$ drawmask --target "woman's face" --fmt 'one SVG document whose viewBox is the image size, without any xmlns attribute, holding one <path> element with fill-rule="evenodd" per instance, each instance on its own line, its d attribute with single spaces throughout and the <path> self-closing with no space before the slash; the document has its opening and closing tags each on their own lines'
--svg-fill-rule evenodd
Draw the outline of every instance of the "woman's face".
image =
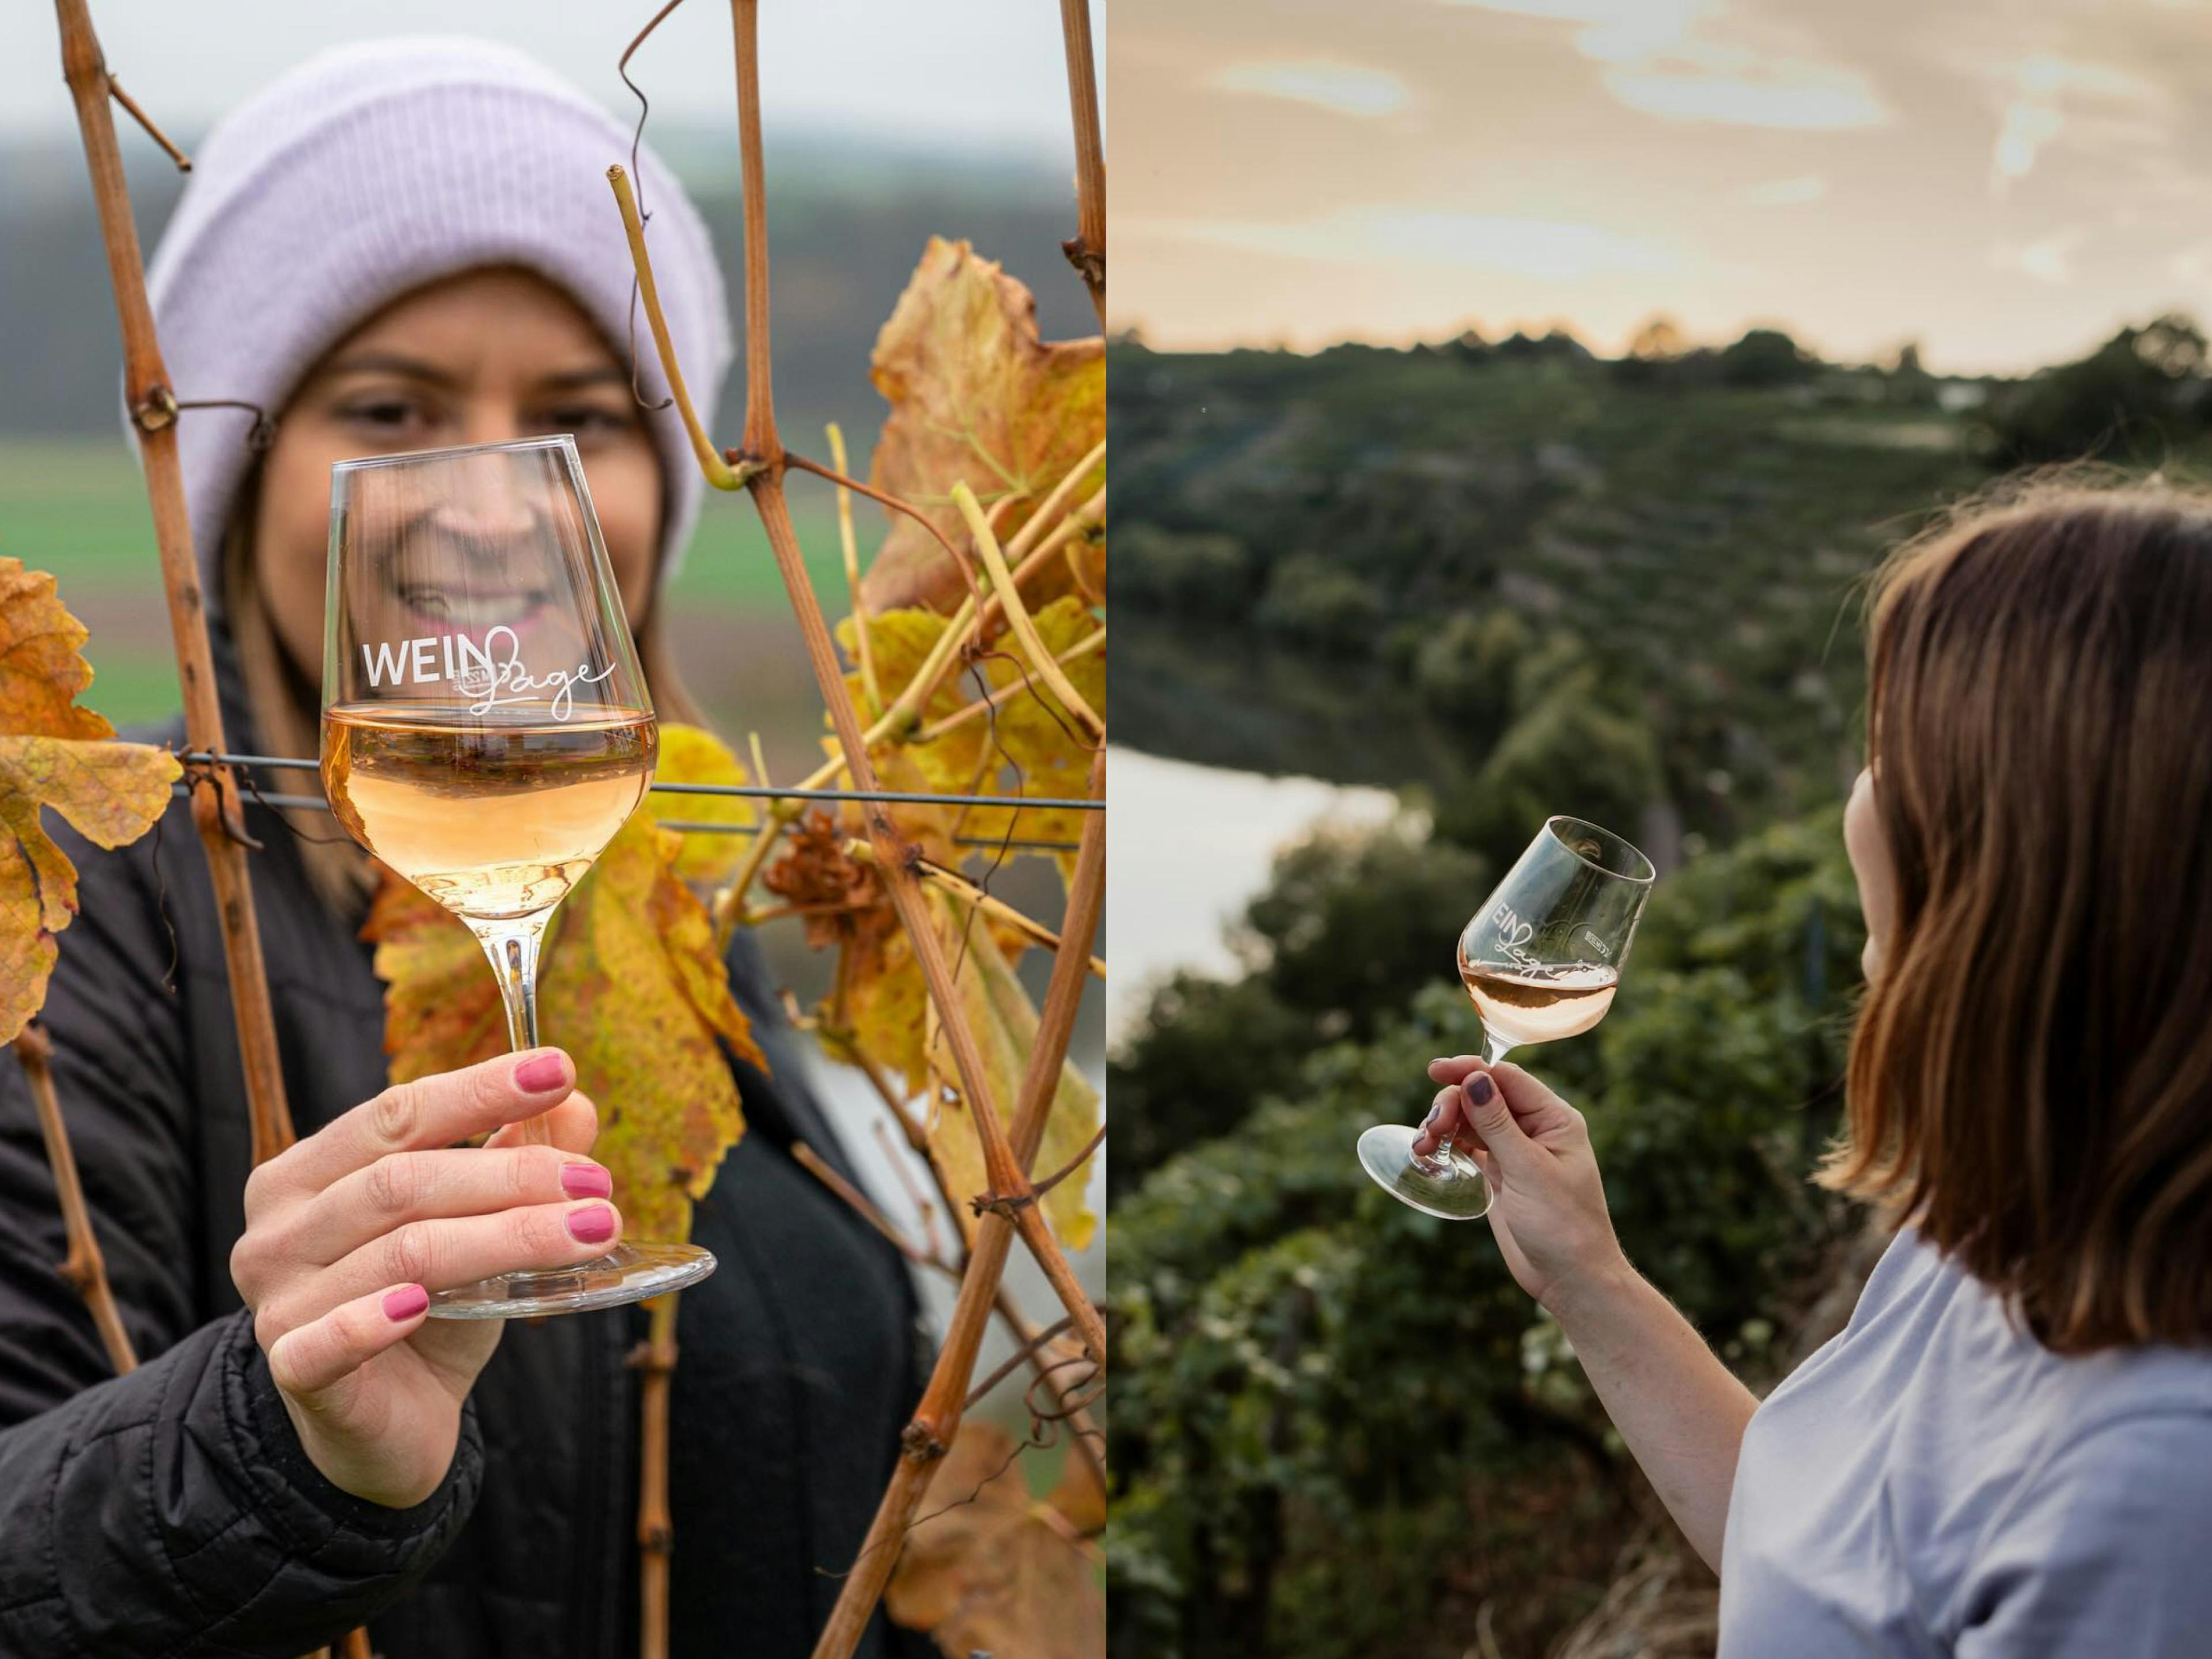
<svg viewBox="0 0 2212 1659">
<path fill-rule="evenodd" d="M 1868 934 L 1862 955 L 1862 968 L 1869 981 L 1879 976 L 1895 923 L 1897 902 L 1894 870 L 1876 808 L 1875 774 L 1869 768 L 1859 774 L 1845 809 L 1844 825 L 1845 847 L 1856 881 Z"/>
<path fill-rule="evenodd" d="M 331 472 L 332 463 L 356 456 L 500 441 L 560 432 L 574 434 L 627 614 L 639 626 L 650 604 L 663 503 L 657 453 L 633 398 L 628 374 L 580 310 L 551 283 L 520 270 L 485 270 L 448 278 L 401 299 L 366 321 L 313 369 L 283 411 L 264 466 L 254 540 L 254 577 L 277 638 L 297 671 L 312 684 L 320 680 Z"/>
</svg>

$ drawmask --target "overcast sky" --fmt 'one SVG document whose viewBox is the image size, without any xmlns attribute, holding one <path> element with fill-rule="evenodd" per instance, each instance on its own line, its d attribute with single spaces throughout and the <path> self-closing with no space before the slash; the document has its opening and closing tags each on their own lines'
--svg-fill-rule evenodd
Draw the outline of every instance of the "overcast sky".
<svg viewBox="0 0 2212 1659">
<path fill-rule="evenodd" d="M 1054 146 L 1073 171 L 1073 152 L 1058 5 L 1048 0 L 771 0 L 762 8 L 763 114 L 767 123 L 997 147 Z M 622 49 L 661 0 L 94 0 L 92 10 L 111 66 L 127 89 L 165 125 L 195 131 L 292 64 L 339 41 L 405 33 L 467 32 L 522 46 L 627 118 L 636 107 L 615 73 Z M 728 8 L 716 0 L 692 0 L 662 25 L 633 62 L 633 72 L 663 112 L 678 120 L 728 118 L 735 110 Z M 0 137 L 69 136 L 75 126 L 60 74 L 54 9 L 42 0 L 9 0 L 0 7 L 0 69 L 8 82 L 0 103 Z M 1104 3 L 1093 0 L 1094 35 L 1103 40 Z"/>
<path fill-rule="evenodd" d="M 1662 309 L 1701 337 L 1729 338 L 1752 321 L 1781 322 L 1835 356 L 1863 358 L 1917 336 L 1935 368 L 2017 370 L 2080 351 L 2124 321 L 2181 304 L 2212 323 L 2212 6 L 2204 0 L 1119 0 L 1108 58 L 1119 127 L 1113 156 L 1114 319 L 1162 345 L 1398 341 L 1559 319 L 1607 350 Z"/>
</svg>

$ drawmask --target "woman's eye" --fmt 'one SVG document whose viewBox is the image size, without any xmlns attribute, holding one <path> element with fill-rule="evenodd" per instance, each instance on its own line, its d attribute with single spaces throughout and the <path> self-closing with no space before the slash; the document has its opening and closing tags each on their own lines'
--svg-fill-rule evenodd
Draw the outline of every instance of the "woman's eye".
<svg viewBox="0 0 2212 1659">
<path fill-rule="evenodd" d="M 618 411 L 602 405 L 577 405 L 550 409 L 544 412 L 543 424 L 548 431 L 570 433 L 580 436 L 628 432 L 635 424 L 635 417 L 626 411 Z"/>
<path fill-rule="evenodd" d="M 428 420 L 428 414 L 418 404 L 403 398 L 370 398 L 349 403 L 340 410 L 343 418 L 361 426 L 383 431 L 401 431 Z"/>
</svg>

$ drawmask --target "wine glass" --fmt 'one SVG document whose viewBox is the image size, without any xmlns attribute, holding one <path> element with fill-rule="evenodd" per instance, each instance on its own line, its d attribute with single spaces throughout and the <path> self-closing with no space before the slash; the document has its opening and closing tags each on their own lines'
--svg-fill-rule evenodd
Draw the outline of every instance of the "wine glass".
<svg viewBox="0 0 2212 1659">
<path fill-rule="evenodd" d="M 1493 1064 L 1516 1047 L 1577 1036 L 1595 1026 L 1607 1012 L 1656 872 L 1649 860 L 1632 844 L 1594 824 L 1571 817 L 1552 817 L 1469 922 L 1458 940 L 1459 977 L 1482 1018 L 1486 1060 Z M 1370 1127 L 1358 1139 L 1362 1166 L 1388 1193 L 1416 1208 L 1446 1219 L 1473 1219 L 1486 1213 L 1492 1200 L 1489 1184 L 1474 1160 L 1445 1135 L 1427 1158 L 1413 1152 L 1419 1128 L 1395 1123 Z"/>
<path fill-rule="evenodd" d="M 471 927 L 492 962 L 515 1050 L 538 1045 L 535 984 L 541 940 L 554 911 L 643 799 L 656 763 L 657 725 L 573 440 L 560 436 L 348 460 L 333 466 L 326 611 L 321 774 L 333 813 L 358 842 Z M 433 1295 L 431 1317 L 502 1318 L 609 1307 L 675 1290 L 714 1271 L 714 1256 L 695 1245 L 623 1242 L 605 1257 L 567 1269 L 503 1275 Z M 524 1142 L 544 1145 L 550 1134 L 543 1117 L 519 1126 Z"/>
</svg>

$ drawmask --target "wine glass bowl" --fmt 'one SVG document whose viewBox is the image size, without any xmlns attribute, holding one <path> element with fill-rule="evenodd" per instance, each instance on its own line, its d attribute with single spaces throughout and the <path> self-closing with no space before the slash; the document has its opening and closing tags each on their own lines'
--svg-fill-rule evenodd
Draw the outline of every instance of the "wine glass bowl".
<svg viewBox="0 0 2212 1659">
<path fill-rule="evenodd" d="M 543 937 L 556 909 L 645 797 L 657 758 L 657 725 L 573 440 L 561 436 L 343 461 L 333 468 L 325 630 L 322 779 L 335 817 L 362 847 L 471 927 L 494 966 L 514 1049 L 538 1046 L 537 968 Z M 512 1275 L 433 1294 L 432 1317 L 506 1317 L 615 1305 L 682 1287 L 714 1270 L 714 1257 L 695 1245 L 623 1243 L 601 1260 L 555 1273 Z M 525 1142 L 547 1139 L 542 1118 L 518 1126 Z"/>
<path fill-rule="evenodd" d="M 1579 1035 L 1597 1024 L 1608 1010 L 1656 872 L 1648 858 L 1623 839 L 1585 820 L 1558 815 L 1550 819 L 1462 932 L 1455 956 L 1460 979 L 1483 1021 L 1486 1060 L 1494 1063 L 1516 1047 Z M 1473 1219 L 1486 1212 L 1492 1194 L 1476 1160 L 1445 1137 L 1430 1155 L 1414 1151 L 1421 1130 L 1394 1122 L 1370 1127 L 1359 1138 L 1358 1158 L 1370 1176 L 1403 1203 L 1446 1219 Z"/>
</svg>

